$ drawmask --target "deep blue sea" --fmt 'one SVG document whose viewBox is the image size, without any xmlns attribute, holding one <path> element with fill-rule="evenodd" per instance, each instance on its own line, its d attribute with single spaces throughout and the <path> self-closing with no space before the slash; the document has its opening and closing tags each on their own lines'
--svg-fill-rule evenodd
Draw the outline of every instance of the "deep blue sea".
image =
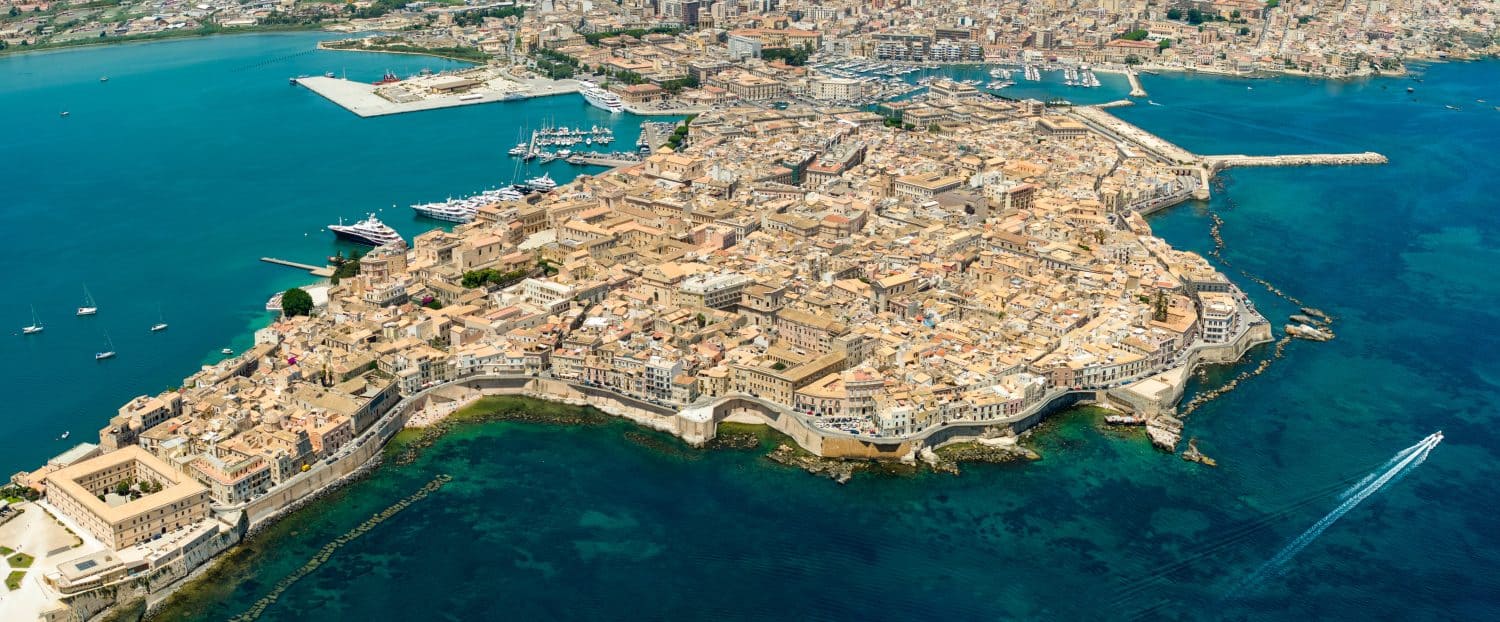
<svg viewBox="0 0 1500 622">
<path fill-rule="evenodd" d="M 1177 75 L 1145 76 L 1152 104 L 1117 110 L 1119 115 L 1201 154 L 1382 151 L 1392 163 L 1376 167 L 1233 170 L 1211 202 L 1176 207 L 1151 220 L 1159 235 L 1178 247 L 1209 252 L 1210 212 L 1223 216 L 1226 270 L 1278 325 L 1293 307 L 1240 274 L 1242 269 L 1337 317 L 1335 342 L 1294 342 L 1270 370 L 1190 415 L 1186 430 L 1220 466 L 1213 470 L 1153 451 L 1139 435 L 1105 432 L 1087 410 L 1056 417 L 1038 436 L 1039 463 L 966 467 L 963 475 L 866 476 L 842 487 L 744 452 L 691 450 L 620 424 L 580 428 L 494 423 L 459 428 L 405 466 L 391 466 L 282 523 L 251 545 L 258 552 L 213 602 L 169 610 L 168 619 L 218 620 L 242 613 L 331 542 L 442 473 L 455 480 L 343 547 L 267 607 L 261 619 L 949 619 L 1494 619 L 1500 616 L 1500 500 L 1492 410 L 1499 401 L 1500 220 L 1492 182 L 1500 173 L 1500 62 L 1421 66 L 1422 77 L 1335 83 L 1286 78 L 1249 81 Z M 313 34 L 222 38 L 0 58 L 0 113 L 12 121 L 0 144 L 10 177 L 0 215 L 0 254 L 10 286 L 0 313 L 19 329 L 34 302 L 48 324 L 46 335 L 0 341 L 7 409 L 0 444 L 8 469 L 28 468 L 67 445 L 53 439 L 64 428 L 88 438 L 121 400 L 171 384 L 228 343 L 244 345 L 267 294 L 306 278 L 256 261 L 263 254 L 313 261 L 335 249 L 321 225 L 395 203 L 394 225 L 408 236 L 423 228 L 403 205 L 510 180 L 509 148 L 519 127 L 595 114 L 574 97 L 361 120 L 286 82 L 287 75 L 341 70 L 374 80 L 387 66 L 404 73 L 436 63 L 410 57 L 307 53 Z M 1374 493 L 1258 582 L 1244 580 L 1342 502 L 1340 492 L 1438 428 L 1448 435 L 1424 463 Z M 1051 93 L 1081 102 L 1121 98 L 1124 81 L 1101 75 L 1107 86 L 1090 93 L 1058 86 Z M 1261 347 L 1247 363 L 1209 372 L 1194 388 L 1213 388 L 1270 353 Z M 71 317 L 86 280 L 104 309 L 96 319 Z M 90 359 L 107 328 L 121 356 L 102 365 Z M 160 302 L 172 329 L 149 335 Z"/>
</svg>

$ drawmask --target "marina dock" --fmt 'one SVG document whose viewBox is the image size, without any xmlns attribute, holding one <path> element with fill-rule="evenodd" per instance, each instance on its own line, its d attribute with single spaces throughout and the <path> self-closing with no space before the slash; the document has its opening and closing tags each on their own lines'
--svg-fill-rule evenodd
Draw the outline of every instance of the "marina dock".
<svg viewBox="0 0 1500 622">
<path fill-rule="evenodd" d="M 314 276 L 322 278 L 328 278 L 333 276 L 334 272 L 334 268 L 330 266 L 322 266 L 322 267 L 275 258 L 269 257 L 262 257 L 260 260 L 267 263 L 300 269 L 307 271 Z"/>
</svg>

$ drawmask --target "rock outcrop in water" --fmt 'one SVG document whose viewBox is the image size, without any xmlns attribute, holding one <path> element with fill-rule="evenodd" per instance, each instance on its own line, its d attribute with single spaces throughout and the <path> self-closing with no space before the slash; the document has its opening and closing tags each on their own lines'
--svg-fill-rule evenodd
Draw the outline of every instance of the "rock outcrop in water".
<svg viewBox="0 0 1500 622">
<path fill-rule="evenodd" d="M 1148 436 L 1155 447 L 1166 452 L 1175 453 L 1175 449 L 1181 438 L 1182 422 L 1178 419 L 1170 415 L 1163 414 L 1156 417 L 1147 423 L 1146 428 Z"/>
</svg>

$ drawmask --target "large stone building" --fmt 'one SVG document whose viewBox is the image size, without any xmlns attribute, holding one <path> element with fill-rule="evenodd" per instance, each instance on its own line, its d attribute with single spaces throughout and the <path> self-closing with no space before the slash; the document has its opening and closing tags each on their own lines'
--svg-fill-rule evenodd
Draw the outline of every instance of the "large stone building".
<svg viewBox="0 0 1500 622">
<path fill-rule="evenodd" d="M 209 514 L 209 490 L 138 446 L 129 446 L 54 472 L 45 479 L 47 501 L 109 547 L 118 550 L 206 519 Z M 135 498 L 112 494 L 120 483 L 160 490 Z"/>
</svg>

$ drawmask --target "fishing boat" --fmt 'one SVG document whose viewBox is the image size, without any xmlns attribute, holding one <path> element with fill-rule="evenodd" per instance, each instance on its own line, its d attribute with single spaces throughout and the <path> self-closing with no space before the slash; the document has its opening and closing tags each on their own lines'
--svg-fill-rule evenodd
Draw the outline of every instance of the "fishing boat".
<svg viewBox="0 0 1500 622">
<path fill-rule="evenodd" d="M 71 432 L 69 431 L 64 431 L 60 437 L 59 436 L 60 440 L 65 440 L 69 437 Z"/>
<path fill-rule="evenodd" d="M 32 306 L 31 309 L 33 319 L 31 324 L 22 328 L 22 333 L 26 335 L 36 334 L 42 332 L 45 328 L 38 318 L 34 306 Z"/>
<path fill-rule="evenodd" d="M 76 316 L 91 316 L 97 314 L 98 308 L 86 285 L 84 286 L 85 296 L 84 304 L 77 309 Z"/>
<path fill-rule="evenodd" d="M 95 360 L 102 360 L 112 358 L 116 356 L 116 353 L 113 345 L 107 333 L 105 333 L 106 345 L 106 349 L 95 354 Z"/>
<path fill-rule="evenodd" d="M 232 355 L 234 351 L 230 348 L 225 348 L 221 349 L 221 354 L 228 355 Z"/>
</svg>

